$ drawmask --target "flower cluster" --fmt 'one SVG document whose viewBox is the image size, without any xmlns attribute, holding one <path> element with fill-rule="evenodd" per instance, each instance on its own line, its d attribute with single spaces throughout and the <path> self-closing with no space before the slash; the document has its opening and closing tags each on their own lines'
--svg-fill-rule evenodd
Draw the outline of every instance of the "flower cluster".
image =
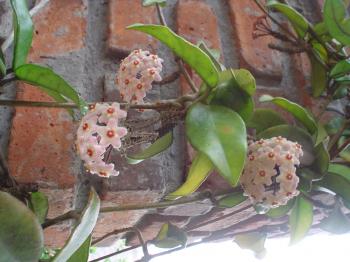
<svg viewBox="0 0 350 262">
<path fill-rule="evenodd" d="M 119 103 L 107 104 L 109 103 L 98 103 L 95 105 L 90 107 L 90 111 L 83 117 L 77 132 L 77 138 L 76 145 L 77 151 L 81 159 L 85 162 L 85 166 L 89 172 L 104 177 L 114 176 L 118 175 L 118 171 L 114 171 L 114 164 L 107 164 L 104 160 L 104 156 L 108 147 L 112 147 L 118 150 L 121 146 L 121 138 L 127 134 L 127 129 L 123 127 L 118 126 L 119 119 L 125 118 L 127 114 L 126 112 L 120 109 Z"/>
<path fill-rule="evenodd" d="M 296 174 L 296 168 L 300 163 L 299 159 L 304 154 L 300 145 L 280 136 L 269 139 L 264 139 L 254 142 L 250 142 L 249 146 L 249 150 L 244 171 L 241 177 L 240 182 L 247 196 L 249 196 L 253 204 L 261 204 L 268 208 L 275 207 L 286 204 L 288 200 L 299 194 L 297 187 L 299 180 L 298 176 Z"/>
<path fill-rule="evenodd" d="M 149 51 L 138 50 L 134 50 L 130 55 L 123 60 L 120 66 L 117 77 L 116 81 L 122 100 L 126 101 L 126 102 L 135 104 L 142 103 L 147 91 L 152 90 L 152 81 L 160 81 L 161 79 L 160 73 L 162 69 L 162 64 L 163 60 L 156 55 L 151 54 Z"/>
</svg>

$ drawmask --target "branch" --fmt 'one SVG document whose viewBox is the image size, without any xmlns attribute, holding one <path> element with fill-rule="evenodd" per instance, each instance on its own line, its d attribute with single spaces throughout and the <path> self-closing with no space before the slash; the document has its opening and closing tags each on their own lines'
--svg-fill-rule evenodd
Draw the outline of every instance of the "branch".
<svg viewBox="0 0 350 262">
<path fill-rule="evenodd" d="M 74 210 L 72 210 L 60 216 L 56 217 L 52 219 L 46 219 L 46 220 L 42 225 L 43 228 L 46 228 L 53 225 L 69 219 L 78 219 L 80 215 L 81 214 Z"/>
</svg>

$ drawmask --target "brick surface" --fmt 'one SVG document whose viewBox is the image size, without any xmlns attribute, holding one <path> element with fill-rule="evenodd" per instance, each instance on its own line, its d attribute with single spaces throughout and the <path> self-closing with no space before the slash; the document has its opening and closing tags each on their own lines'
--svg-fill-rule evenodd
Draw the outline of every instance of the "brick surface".
<svg viewBox="0 0 350 262">
<path fill-rule="evenodd" d="M 229 0 L 230 13 L 232 21 L 232 25 L 235 30 L 235 38 L 237 42 L 237 51 L 239 55 L 239 63 L 240 67 L 249 69 L 255 76 L 266 77 L 279 80 L 282 78 L 281 55 L 277 52 L 268 48 L 268 44 L 274 41 L 271 37 L 261 37 L 257 39 L 253 39 L 253 27 L 257 18 L 263 15 L 254 2 L 255 1 L 245 1 Z"/>
<path fill-rule="evenodd" d="M 109 3 L 109 23 L 108 42 L 107 42 L 109 51 L 119 56 L 125 56 L 132 50 L 140 48 L 152 51 L 156 48 L 157 42 L 151 37 L 143 33 L 132 30 L 127 30 L 126 27 L 135 23 L 141 23 L 150 24 L 158 22 L 155 7 L 143 8 L 140 1 L 118 0 L 111 0 Z"/>
<path fill-rule="evenodd" d="M 45 6 L 45 7 L 39 14 L 35 16 L 33 20 L 35 27 L 34 39 L 30 56 L 30 60 L 35 61 L 42 56 L 55 56 L 81 49 L 84 45 L 84 39 L 86 27 L 86 16 L 87 10 L 83 0 L 54 0 Z"/>
</svg>

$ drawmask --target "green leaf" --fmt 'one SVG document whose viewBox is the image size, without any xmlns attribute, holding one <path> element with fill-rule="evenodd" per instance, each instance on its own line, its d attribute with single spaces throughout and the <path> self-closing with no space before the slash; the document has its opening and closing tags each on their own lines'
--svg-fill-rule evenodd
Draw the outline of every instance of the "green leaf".
<svg viewBox="0 0 350 262">
<path fill-rule="evenodd" d="M 222 71 L 226 70 L 226 67 L 222 64 L 219 62 L 220 56 L 220 51 L 215 49 L 211 49 L 208 47 L 206 45 L 202 40 L 198 45 L 200 49 L 208 55 L 218 71 Z"/>
<path fill-rule="evenodd" d="M 322 95 L 326 89 L 328 80 L 327 77 L 327 71 L 323 65 L 312 55 L 309 56 L 310 59 L 311 67 L 311 79 L 312 93 L 314 97 L 318 97 Z"/>
<path fill-rule="evenodd" d="M 91 240 L 92 236 L 90 235 L 85 241 L 73 255 L 69 258 L 67 262 L 88 262 L 89 255 L 90 251 Z"/>
<path fill-rule="evenodd" d="M 346 84 L 341 84 L 340 87 L 338 87 L 334 93 L 333 98 L 334 100 L 341 99 L 347 96 L 349 91 L 349 86 Z"/>
<path fill-rule="evenodd" d="M 29 84 L 41 87 L 44 90 L 50 95 L 58 93 L 62 97 L 69 99 L 77 105 L 78 105 L 82 113 L 85 113 L 87 110 L 87 106 L 84 100 L 81 99 L 76 91 L 61 77 L 55 73 L 52 69 L 33 64 L 25 64 L 16 69 L 15 72 L 17 78 Z M 58 97 L 53 96 L 54 100 Z"/>
<path fill-rule="evenodd" d="M 325 126 L 325 128 L 327 132 L 329 135 L 333 135 L 337 133 L 343 125 L 345 120 L 344 119 L 343 117 L 333 117 Z"/>
<path fill-rule="evenodd" d="M 178 56 L 182 59 L 190 66 L 195 70 L 202 79 L 205 82 L 211 87 L 215 87 L 217 84 L 219 79 L 218 76 L 218 72 L 215 66 L 208 55 L 199 48 L 175 33 L 172 30 L 165 26 L 159 25 L 154 25 L 135 24 L 126 28 L 148 33 L 147 34 L 151 35 L 166 45 Z"/>
<path fill-rule="evenodd" d="M 249 95 L 252 96 L 255 94 L 256 90 L 256 83 L 255 79 L 251 73 L 248 70 L 244 69 L 232 69 L 230 70 L 233 76 L 233 80 L 235 81 L 236 86 Z"/>
<path fill-rule="evenodd" d="M 165 6 L 167 1 L 168 0 L 142 0 L 142 5 L 146 7 L 149 6 L 159 4 L 161 6 Z"/>
<path fill-rule="evenodd" d="M 295 198 L 289 200 L 286 205 L 284 205 L 274 208 L 270 209 L 266 214 L 268 217 L 275 218 L 279 218 L 285 216 L 292 208 L 294 206 Z"/>
<path fill-rule="evenodd" d="M 350 182 L 350 167 L 344 165 L 338 164 L 330 164 L 328 169 L 330 173 L 334 173 L 341 176 L 345 178 Z"/>
<path fill-rule="evenodd" d="M 186 116 L 186 134 L 191 144 L 199 151 L 207 155 L 223 177 L 232 185 L 236 185 L 238 181 L 244 166 L 247 150 L 246 129 L 243 121 L 239 115 L 233 111 L 225 107 L 221 106 L 209 105 L 209 106 L 198 103 L 190 108 Z"/>
<path fill-rule="evenodd" d="M 0 78 L 6 75 L 6 64 L 4 55 L 0 47 Z"/>
<path fill-rule="evenodd" d="M 176 199 L 180 197 L 189 195 L 196 191 L 200 186 L 207 178 L 210 174 L 214 167 L 210 159 L 206 155 L 202 153 L 198 153 L 192 162 L 186 181 L 183 185 L 175 191 L 166 196 L 166 200 L 172 200 Z"/>
<path fill-rule="evenodd" d="M 290 227 L 291 233 L 291 237 L 290 244 L 292 245 L 300 241 L 306 235 L 310 228 L 312 224 L 313 220 L 313 205 L 307 200 L 301 196 L 298 196 L 296 199 L 295 204 L 292 210 L 289 220 Z"/>
<path fill-rule="evenodd" d="M 322 180 L 314 182 L 313 185 L 315 187 L 319 187 L 327 189 L 341 196 L 346 202 L 350 203 L 350 189 L 349 191 L 350 186 L 350 182 L 348 179 L 341 175 L 339 175 L 335 173 L 330 173 L 325 176 L 324 176 Z"/>
<path fill-rule="evenodd" d="M 337 78 L 349 73 L 350 71 L 350 62 L 347 60 L 343 60 L 339 62 L 332 68 L 332 69 L 330 73 L 330 77 L 335 78 Z"/>
<path fill-rule="evenodd" d="M 320 143 L 325 141 L 326 138 L 327 140 L 328 134 L 325 127 L 321 122 L 318 122 L 317 124 L 318 128 L 316 142 L 315 141 L 315 146 L 319 145 Z"/>
<path fill-rule="evenodd" d="M 311 134 L 315 134 L 317 131 L 317 124 L 314 118 L 313 117 L 306 109 L 299 105 L 284 98 L 280 97 L 275 97 L 275 98 L 269 95 L 264 95 L 260 97 L 260 102 L 271 102 L 277 105 L 290 113 L 299 121 L 303 124 L 310 133 Z"/>
<path fill-rule="evenodd" d="M 157 236 L 151 243 L 153 243 L 156 247 L 161 248 L 168 248 L 166 249 L 177 247 L 177 246 L 181 246 L 185 247 L 187 243 L 187 236 L 185 232 L 179 228 L 175 226 L 170 223 L 165 223 L 161 228 Z"/>
<path fill-rule="evenodd" d="M 218 201 L 218 206 L 221 207 L 226 208 L 230 208 L 235 206 L 245 201 L 247 198 L 248 197 L 244 196 L 242 192 L 234 192 L 222 198 Z"/>
<path fill-rule="evenodd" d="M 49 204 L 48 199 L 42 192 L 34 192 L 30 194 L 30 196 L 29 205 L 32 211 L 34 212 L 38 219 L 40 223 L 40 224 L 44 223 L 48 213 Z"/>
<path fill-rule="evenodd" d="M 65 245 L 55 257 L 53 261 L 56 262 L 66 262 L 81 246 L 91 234 L 95 226 L 99 214 L 100 204 L 100 200 L 95 190 L 92 187 L 89 197 L 87 205 L 83 211 L 80 219 L 77 225 L 74 229 L 68 240 Z"/>
<path fill-rule="evenodd" d="M 287 123 L 276 111 L 269 109 L 259 108 L 254 111 L 253 115 L 249 121 L 247 123 L 247 127 L 255 129 L 257 134 L 269 128 L 274 126 L 286 124 Z"/>
<path fill-rule="evenodd" d="M 243 87 L 240 87 L 238 81 L 234 77 L 231 70 L 225 70 L 227 71 L 220 72 L 219 75 L 220 80 L 218 85 L 212 92 L 209 97 L 209 103 L 214 105 L 218 105 L 225 106 L 232 109 L 240 115 L 244 121 L 248 121 L 252 115 L 254 110 L 254 102 L 252 96 L 248 95 L 246 91 L 242 91 Z"/>
<path fill-rule="evenodd" d="M 305 17 L 289 5 L 283 4 L 273 0 L 269 0 L 267 6 L 267 7 L 272 8 L 278 11 L 284 15 L 289 20 L 296 32 L 300 38 L 304 38 L 308 30 L 309 26 L 309 24 Z"/>
<path fill-rule="evenodd" d="M 344 4 L 342 0 L 326 0 L 324 6 L 323 15 L 324 13 L 324 20 L 330 35 L 344 45 L 350 45 L 350 31 L 349 20 L 346 20 L 346 10 Z"/>
<path fill-rule="evenodd" d="M 25 0 L 11 0 L 11 4 L 13 9 L 14 15 L 14 49 L 13 64 L 13 68 L 16 69 L 20 66 L 26 63 L 27 57 L 31 46 L 33 34 L 33 23 L 30 15 L 28 10 L 27 1 Z"/>
<path fill-rule="evenodd" d="M 321 221 L 319 227 L 324 230 L 330 232 L 334 234 L 344 234 L 349 232 L 350 230 L 350 219 L 342 212 L 340 204 L 337 201 L 337 203 L 331 214 L 327 217 Z"/>
<path fill-rule="evenodd" d="M 265 244 L 266 238 L 266 234 L 261 233 L 257 232 L 250 232 L 252 233 L 239 234 L 234 237 L 234 241 L 238 244 L 240 248 L 244 249 L 248 249 L 254 252 L 257 257 L 262 258 L 266 253 Z"/>
<path fill-rule="evenodd" d="M 42 229 L 35 215 L 21 202 L 9 194 L 0 191 L 0 261 L 14 261 L 37 262 L 40 257 L 43 246 L 43 234 Z"/>
<path fill-rule="evenodd" d="M 127 156 L 127 160 L 129 164 L 137 164 L 141 162 L 146 159 L 150 158 L 156 155 L 170 147 L 173 141 L 173 133 L 169 132 L 155 141 L 154 143 L 144 150 L 143 151 L 133 155 L 129 155 Z"/>
<path fill-rule="evenodd" d="M 315 147 L 315 160 L 310 167 L 311 169 L 321 176 L 325 175 L 327 173 L 329 165 L 330 159 L 330 157 L 327 149 L 324 143 L 320 143 L 319 145 Z"/>
<path fill-rule="evenodd" d="M 279 125 L 281 126 L 276 126 L 265 130 L 257 135 L 258 139 L 264 138 L 265 139 L 280 136 L 284 137 L 289 140 L 293 142 L 298 142 L 302 147 L 303 151 L 303 155 L 300 161 L 302 165 L 310 166 L 314 162 L 315 158 L 315 152 L 313 144 L 312 137 L 302 129 L 297 127 L 286 125 Z"/>
</svg>

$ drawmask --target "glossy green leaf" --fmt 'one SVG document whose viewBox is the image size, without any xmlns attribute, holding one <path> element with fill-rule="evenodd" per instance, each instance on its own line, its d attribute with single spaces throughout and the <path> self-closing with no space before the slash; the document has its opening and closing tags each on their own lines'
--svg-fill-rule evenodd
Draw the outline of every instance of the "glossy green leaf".
<svg viewBox="0 0 350 262">
<path fill-rule="evenodd" d="M 307 132 L 300 128 L 292 126 L 286 125 L 282 125 L 278 126 L 272 127 L 258 134 L 257 139 L 265 138 L 263 139 L 270 138 L 280 136 L 284 137 L 289 140 L 293 142 L 298 142 L 302 147 L 303 151 L 303 155 L 300 161 L 302 165 L 310 166 L 315 160 L 315 152 L 313 144 L 312 138 Z"/>
<path fill-rule="evenodd" d="M 350 71 L 350 62 L 347 60 L 343 60 L 339 62 L 332 68 L 332 69 L 330 73 L 330 77 L 335 78 L 337 78 L 349 73 Z"/>
<path fill-rule="evenodd" d="M 350 220 L 343 212 L 339 203 L 337 203 L 335 207 L 328 217 L 327 217 L 320 222 L 319 226 L 320 228 L 331 233 L 336 234 L 344 234 L 349 232 L 350 230 Z"/>
<path fill-rule="evenodd" d="M 304 108 L 296 103 L 290 101 L 284 98 L 280 97 L 273 97 L 269 95 L 264 95 L 260 97 L 260 102 L 271 102 L 277 105 L 290 113 L 299 121 L 303 124 L 310 133 L 311 134 L 315 134 L 317 131 L 317 124 L 315 120 L 311 114 Z"/>
<path fill-rule="evenodd" d="M 335 173 L 330 173 L 325 176 L 324 176 L 322 180 L 314 182 L 313 186 L 318 187 L 319 187 L 327 189 L 341 196 L 346 202 L 350 203 L 350 189 L 349 191 L 350 185 L 350 181 L 346 178 L 341 175 L 339 175 Z"/>
<path fill-rule="evenodd" d="M 292 208 L 294 206 L 295 198 L 289 200 L 286 205 L 284 205 L 274 208 L 270 209 L 266 214 L 268 217 L 275 218 L 279 218 L 285 216 Z"/>
<path fill-rule="evenodd" d="M 186 117 L 186 134 L 191 144 L 199 151 L 207 155 L 223 177 L 232 185 L 236 185 L 238 181 L 244 166 L 247 150 L 246 129 L 243 121 L 239 115 L 233 111 L 225 107 L 221 106 L 209 105 L 209 106 L 197 103 L 188 110 Z"/>
<path fill-rule="evenodd" d="M 11 0 L 11 4 L 13 9 L 14 15 L 14 47 L 13 64 L 13 68 L 16 69 L 20 66 L 26 63 L 27 57 L 31 46 L 33 34 L 33 23 L 30 16 L 26 0 Z"/>
<path fill-rule="evenodd" d="M 238 244 L 240 248 L 244 249 L 248 249 L 254 252 L 256 256 L 260 258 L 264 257 L 266 253 L 265 244 L 266 238 L 266 234 L 261 233 L 257 232 L 250 232 L 252 233 L 239 234 L 234 237 L 234 241 Z"/>
<path fill-rule="evenodd" d="M 323 20 L 322 22 L 318 23 L 314 26 L 314 30 L 317 35 L 321 37 L 328 34 L 328 30 L 325 23 L 324 22 Z"/>
<path fill-rule="evenodd" d="M 186 62 L 190 66 L 195 70 L 202 79 L 205 82 L 211 87 L 215 87 L 217 84 L 219 79 L 217 70 L 215 66 L 208 55 L 199 48 L 175 33 L 169 28 L 165 26 L 159 25 L 154 25 L 135 24 L 126 28 L 148 33 L 147 34 L 151 35 L 169 47 L 175 54 Z"/>
<path fill-rule="evenodd" d="M 339 175 L 345 178 L 350 182 L 350 167 L 344 165 L 338 164 L 330 164 L 328 169 L 330 173 L 338 174 Z"/>
<path fill-rule="evenodd" d="M 48 94 L 50 95 L 58 93 L 61 97 L 68 98 L 77 105 L 78 105 L 82 113 L 85 113 L 87 110 L 87 106 L 84 100 L 81 99 L 76 91 L 61 77 L 55 73 L 52 69 L 33 64 L 26 64 L 21 66 L 15 70 L 16 77 L 21 80 L 32 85 L 39 86 L 44 90 L 48 90 Z M 55 96 L 52 98 L 57 99 L 57 97 Z"/>
<path fill-rule="evenodd" d="M 247 196 L 244 196 L 242 192 L 236 192 L 229 194 L 218 201 L 218 206 L 221 207 L 226 208 L 230 208 L 235 206 L 247 200 Z"/>
<path fill-rule="evenodd" d="M 234 77 L 231 70 L 225 70 L 227 71 L 220 72 L 219 75 L 220 80 L 218 86 L 214 89 L 209 97 L 209 103 L 214 105 L 218 105 L 225 106 L 232 109 L 240 115 L 244 121 L 248 121 L 252 115 L 254 110 L 254 103 L 253 98 L 244 91 L 238 85 L 238 81 Z"/>
<path fill-rule="evenodd" d="M 325 141 L 327 139 L 328 135 L 328 134 L 325 127 L 322 123 L 318 122 L 317 124 L 318 128 L 316 142 L 315 141 L 315 146 L 319 145 L 320 143 Z"/>
<path fill-rule="evenodd" d="M 231 72 L 233 76 L 233 80 L 235 81 L 236 86 L 246 93 L 251 96 L 255 94 L 256 90 L 256 83 L 255 79 L 252 74 L 248 70 L 244 69 L 231 69 Z"/>
<path fill-rule="evenodd" d="M 147 148 L 141 152 L 136 154 L 130 155 L 127 156 L 128 163 L 131 164 L 137 164 L 141 162 L 146 159 L 150 158 L 156 155 L 170 147 L 173 141 L 173 133 L 169 132 L 155 141 L 154 143 Z"/>
<path fill-rule="evenodd" d="M 323 65 L 312 55 L 309 56 L 310 59 L 311 67 L 311 81 L 312 93 L 314 97 L 318 97 L 322 95 L 325 92 L 327 85 L 328 80 L 327 75 L 327 71 Z"/>
<path fill-rule="evenodd" d="M 48 199 L 42 192 L 34 192 L 30 194 L 29 205 L 31 209 L 36 215 L 40 223 L 40 224 L 44 223 L 48 213 L 49 204 Z"/>
<path fill-rule="evenodd" d="M 343 117 L 333 117 L 330 121 L 325 124 L 325 128 L 326 130 L 329 135 L 333 135 L 337 133 L 343 125 L 345 120 L 344 119 Z"/>
<path fill-rule="evenodd" d="M 37 262 L 40 257 L 43 246 L 43 234 L 42 229 L 35 215 L 21 202 L 9 194 L 0 191 L 0 261 L 14 261 Z"/>
<path fill-rule="evenodd" d="M 334 93 L 333 98 L 335 100 L 344 98 L 348 95 L 349 91 L 349 85 L 347 84 L 341 84 L 339 88 L 338 87 Z"/>
<path fill-rule="evenodd" d="M 302 168 L 298 170 L 299 181 L 298 188 L 301 192 L 306 194 L 310 192 L 311 192 L 312 188 L 313 179 L 319 175 L 307 168 Z M 318 177 L 317 179 L 319 179 Z"/>
<path fill-rule="evenodd" d="M 92 236 L 90 235 L 85 241 L 73 255 L 69 258 L 67 262 L 88 262 L 89 255 L 90 251 L 91 240 Z"/>
<path fill-rule="evenodd" d="M 322 176 L 328 171 L 329 164 L 330 160 L 330 157 L 327 149 L 324 143 L 320 143 L 319 145 L 315 147 L 315 160 L 310 167 L 310 168 L 318 174 Z"/>
<path fill-rule="evenodd" d="M 143 7 L 144 5 L 145 7 L 154 5 L 159 4 L 161 6 L 165 6 L 167 1 L 168 0 L 143 0 L 142 3 Z"/>
<path fill-rule="evenodd" d="M 220 56 L 221 55 L 219 50 L 214 49 L 210 49 L 202 40 L 198 45 L 200 49 L 208 55 L 212 61 L 216 68 L 219 72 L 222 71 L 226 70 L 226 67 L 222 64 L 219 62 Z"/>
<path fill-rule="evenodd" d="M 309 24 L 305 17 L 289 5 L 283 4 L 273 0 L 269 0 L 267 6 L 276 10 L 283 14 L 289 20 L 299 37 L 304 38 L 308 30 L 309 26 Z"/>
<path fill-rule="evenodd" d="M 6 75 L 6 65 L 5 58 L 1 49 L 0 47 L 0 78 Z"/>
<path fill-rule="evenodd" d="M 56 262 L 66 262 L 81 246 L 91 234 L 95 226 L 99 214 L 100 206 L 100 200 L 95 190 L 91 189 L 87 205 L 83 211 L 80 219 L 77 225 L 74 229 L 65 245 L 55 257 L 53 261 Z"/>
<path fill-rule="evenodd" d="M 253 115 L 247 124 L 247 127 L 255 129 L 257 134 L 271 127 L 279 125 L 287 124 L 287 122 L 275 111 L 270 109 L 260 108 L 254 111 Z"/>
<path fill-rule="evenodd" d="M 346 10 L 344 4 L 342 0 L 326 0 L 324 6 L 323 15 L 324 13 L 324 20 L 328 30 L 332 37 L 333 37 L 337 40 L 344 45 L 350 45 L 350 27 L 349 20 L 346 20 Z"/>
<path fill-rule="evenodd" d="M 196 191 L 200 186 L 207 178 L 210 174 L 214 167 L 211 161 L 206 155 L 202 153 L 198 153 L 192 162 L 188 175 L 184 184 L 180 186 L 177 190 L 169 194 L 166 198 L 168 200 L 172 200 L 176 199 L 180 197 L 189 195 Z"/>
<path fill-rule="evenodd" d="M 153 243 L 156 247 L 161 248 L 167 248 L 167 249 L 176 247 L 181 246 L 185 247 L 187 243 L 187 236 L 185 232 L 179 228 L 175 226 L 170 223 L 165 223 L 161 228 L 157 236 L 151 243 Z"/>
<path fill-rule="evenodd" d="M 290 226 L 291 234 L 290 244 L 292 245 L 300 241 L 306 235 L 310 228 L 312 224 L 313 220 L 313 205 L 307 200 L 301 196 L 298 196 L 295 201 L 292 211 L 290 215 L 289 222 Z"/>
</svg>

